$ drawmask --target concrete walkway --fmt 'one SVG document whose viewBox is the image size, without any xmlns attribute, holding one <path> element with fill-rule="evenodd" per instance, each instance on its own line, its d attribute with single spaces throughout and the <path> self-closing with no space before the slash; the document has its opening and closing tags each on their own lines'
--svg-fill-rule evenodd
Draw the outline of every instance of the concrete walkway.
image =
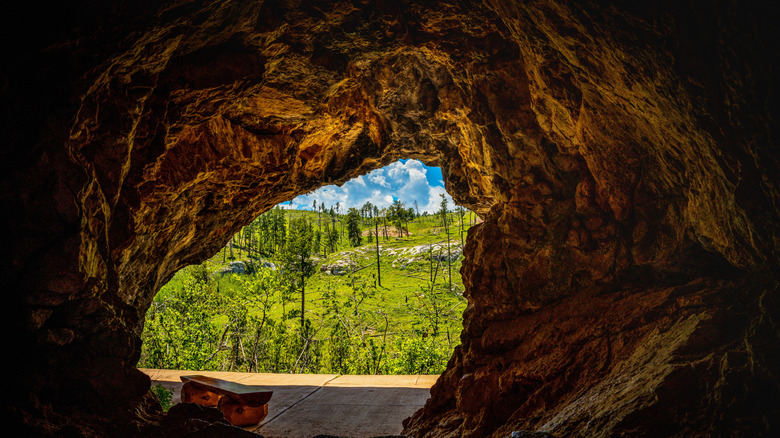
<svg viewBox="0 0 780 438">
<path fill-rule="evenodd" d="M 212 372 L 169 370 L 139 369 L 151 377 L 153 385 L 159 384 L 174 390 L 173 403 L 180 403 L 181 375 L 199 374 L 250 385 L 260 385 L 274 391 L 269 406 L 268 416 L 259 425 L 246 428 L 267 438 L 309 438 L 321 434 L 361 438 L 400 434 L 402 430 L 402 421 L 423 406 L 430 394 L 430 387 L 436 382 L 437 375 L 388 376 L 317 374 L 287 374 Z"/>
</svg>

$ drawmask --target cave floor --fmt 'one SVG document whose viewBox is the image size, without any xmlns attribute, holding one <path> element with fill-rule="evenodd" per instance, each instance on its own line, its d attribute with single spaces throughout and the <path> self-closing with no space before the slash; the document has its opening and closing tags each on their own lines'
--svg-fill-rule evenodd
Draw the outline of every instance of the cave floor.
<svg viewBox="0 0 780 438">
<path fill-rule="evenodd" d="M 274 391 L 267 416 L 259 425 L 245 428 L 268 438 L 307 438 L 322 434 L 358 438 L 401 434 L 403 420 L 422 407 L 430 395 L 430 388 L 436 381 L 438 375 L 377 375 L 290 374 L 250 373 L 139 369 L 151 378 L 153 385 L 159 384 L 174 390 L 172 404 L 180 403 L 181 375 L 199 374 L 250 385 L 260 385 Z"/>
</svg>

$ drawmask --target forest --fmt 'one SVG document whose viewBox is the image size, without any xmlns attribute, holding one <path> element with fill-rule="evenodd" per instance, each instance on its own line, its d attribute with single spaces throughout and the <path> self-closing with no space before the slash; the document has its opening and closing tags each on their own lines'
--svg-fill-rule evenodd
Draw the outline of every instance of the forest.
<svg viewBox="0 0 780 438">
<path fill-rule="evenodd" d="M 474 213 L 459 207 L 451 210 L 444 195 L 436 214 L 420 213 L 416 203 L 408 206 L 398 199 L 384 209 L 367 202 L 360 208 L 343 209 L 339 203 L 327 207 L 314 201 L 311 210 L 290 210 L 276 206 L 239 231 L 218 253 L 204 263 L 183 268 L 160 290 L 145 317 L 139 368 L 288 373 L 387 374 L 436 374 L 443 371 L 454 347 L 460 343 L 461 317 L 466 305 L 460 272 L 463 244 L 468 227 L 479 220 Z"/>
</svg>

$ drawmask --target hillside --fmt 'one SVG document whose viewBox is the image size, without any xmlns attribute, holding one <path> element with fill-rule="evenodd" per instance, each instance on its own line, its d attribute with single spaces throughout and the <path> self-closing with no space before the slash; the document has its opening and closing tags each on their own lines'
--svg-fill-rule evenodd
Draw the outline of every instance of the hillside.
<svg viewBox="0 0 780 438">
<path fill-rule="evenodd" d="M 361 243 L 353 247 L 347 232 L 348 216 L 310 211 L 273 209 L 243 229 L 223 249 L 201 265 L 183 269 L 159 291 L 147 318 L 144 334 L 144 347 L 139 367 L 272 372 L 395 373 L 441 372 L 459 339 L 462 313 L 466 303 L 459 271 L 462 257 L 461 220 L 464 237 L 468 226 L 478 220 L 473 213 L 466 211 L 448 213 L 449 241 L 440 215 L 424 215 L 394 224 L 382 217 L 377 224 L 369 217 L 358 221 Z M 289 245 L 292 223 L 302 219 L 311 224 L 312 236 L 337 229 L 338 237 L 330 248 L 323 244 L 310 254 L 312 269 L 303 289 L 295 271 L 285 268 L 281 250 L 270 249 L 278 236 L 270 236 L 274 220 L 282 221 Z M 373 235 L 379 230 L 378 246 Z M 379 252 L 379 273 L 377 269 L 377 248 Z M 302 288 L 306 300 L 301 306 Z"/>
</svg>

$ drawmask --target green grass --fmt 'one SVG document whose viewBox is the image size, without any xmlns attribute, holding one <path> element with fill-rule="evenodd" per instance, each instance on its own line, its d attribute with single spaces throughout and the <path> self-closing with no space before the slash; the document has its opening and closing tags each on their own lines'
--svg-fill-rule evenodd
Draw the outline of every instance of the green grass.
<svg viewBox="0 0 780 438">
<path fill-rule="evenodd" d="M 362 304 L 362 309 L 374 312 L 385 312 L 391 321 L 391 325 L 398 327 L 399 331 L 410 330 L 414 309 L 422 307 L 421 296 L 430 292 L 430 262 L 424 258 L 403 267 L 400 256 L 390 253 L 394 250 L 398 252 L 417 246 L 432 244 L 446 245 L 446 235 L 438 217 L 418 218 L 409 223 L 409 236 L 384 238 L 380 228 L 380 254 L 381 284 L 374 295 L 366 298 Z M 366 284 L 372 287 L 376 281 L 376 242 L 368 243 L 364 236 L 362 246 L 352 248 L 345 239 L 340 239 L 338 252 L 326 255 L 316 254 L 320 265 L 331 264 L 350 255 L 358 272 L 345 275 L 333 275 L 320 272 L 319 266 L 316 273 L 306 281 L 306 315 L 314 321 L 323 324 L 327 316 L 323 294 L 328 293 L 343 297 L 349 296 L 352 292 L 352 284 Z M 450 331 L 460 331 L 460 318 L 466 302 L 462 297 L 463 286 L 459 271 L 462 262 L 458 259 L 451 264 L 453 292 L 442 294 L 443 307 L 456 317 L 450 325 Z M 438 268 L 435 291 L 442 292 L 447 290 L 448 275 L 446 263 L 442 263 Z M 220 290 L 228 290 L 237 286 L 232 274 L 219 278 Z M 311 219 L 316 229 L 317 213 L 297 210 L 288 212 L 289 217 L 307 217 Z M 220 252 L 209 260 L 208 266 L 213 267 L 212 271 L 222 267 L 222 256 Z M 460 246 L 459 234 L 451 232 L 450 243 L 452 247 Z M 276 305 L 272 316 L 281 315 L 281 306 Z M 389 232 L 395 232 L 395 228 L 388 224 Z M 469 216 L 463 219 L 468 224 Z M 364 231 L 372 227 L 364 226 Z"/>
<path fill-rule="evenodd" d="M 466 302 L 462 295 L 463 287 L 460 271 L 462 256 L 451 263 L 452 286 L 450 290 L 447 262 L 431 263 L 429 252 L 421 253 L 414 260 L 408 261 L 411 248 L 434 244 L 442 246 L 442 254 L 446 255 L 447 236 L 438 216 L 428 216 L 408 222 L 409 235 L 384 237 L 380 228 L 380 249 L 381 285 L 377 284 L 376 242 L 369 243 L 364 235 L 362 245 L 352 248 L 345 237 L 340 239 L 336 253 L 314 254 L 318 264 L 316 271 L 306 282 L 305 314 L 317 332 L 316 337 L 325 337 L 340 319 L 334 310 L 348 318 L 361 319 L 367 337 L 387 337 L 391 344 L 394 336 L 401 340 L 412 336 L 427 336 L 432 330 L 434 318 L 438 320 L 439 338 L 452 348 L 459 343 L 462 315 Z M 203 264 L 220 294 L 233 295 L 241 288 L 242 274 L 217 274 L 234 260 L 250 261 L 245 251 L 234 247 L 232 260 L 227 249 L 223 249 Z M 176 274 L 169 283 L 162 287 L 155 300 L 161 302 L 184 285 L 188 271 L 198 267 L 188 267 Z M 268 315 L 276 320 L 284 320 L 282 310 L 300 309 L 300 292 L 296 291 L 284 306 L 276 299 Z M 330 265 L 346 258 L 353 260 L 355 271 L 344 275 L 334 275 L 319 271 L 321 266 Z M 457 249 L 461 244 L 459 219 L 452 213 L 451 219 L 450 246 Z M 310 219 L 316 231 L 318 228 L 318 213 L 309 211 L 286 211 L 287 219 L 306 217 Z M 223 327 L 228 321 L 227 315 L 214 315 L 212 322 Z M 468 211 L 464 219 L 464 235 L 468 225 L 475 217 Z M 431 270 L 436 270 L 435 283 L 431 282 Z M 331 219 L 322 214 L 319 224 Z M 249 309 L 250 314 L 260 314 L 260 309 Z M 335 223 L 341 230 L 341 217 Z M 367 224 L 361 228 L 365 230 L 374 228 Z M 388 223 L 388 230 L 396 231 L 394 227 Z"/>
</svg>

